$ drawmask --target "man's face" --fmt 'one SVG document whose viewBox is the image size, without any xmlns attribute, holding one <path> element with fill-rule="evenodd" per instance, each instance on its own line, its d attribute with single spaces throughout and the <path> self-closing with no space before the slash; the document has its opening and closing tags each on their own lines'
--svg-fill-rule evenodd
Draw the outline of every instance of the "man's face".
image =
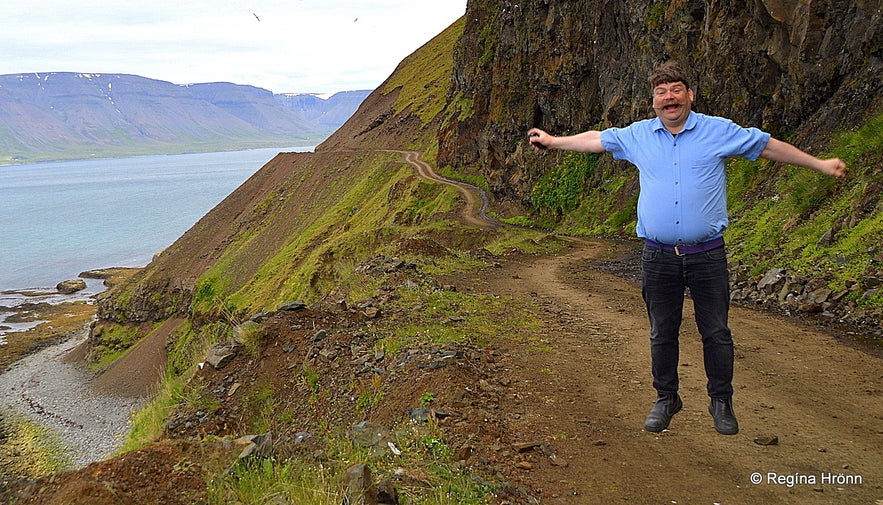
<svg viewBox="0 0 883 505">
<path fill-rule="evenodd" d="M 683 82 L 679 82 L 661 84 L 655 87 L 653 91 L 653 108 L 657 115 L 667 127 L 673 126 L 680 127 L 685 123 L 690 111 L 694 97 L 693 91 L 686 86 Z"/>
</svg>

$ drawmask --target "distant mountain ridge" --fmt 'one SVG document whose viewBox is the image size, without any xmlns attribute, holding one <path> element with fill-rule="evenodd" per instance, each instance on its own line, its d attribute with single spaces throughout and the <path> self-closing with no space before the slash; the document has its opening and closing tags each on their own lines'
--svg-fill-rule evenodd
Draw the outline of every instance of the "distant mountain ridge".
<svg viewBox="0 0 883 505">
<path fill-rule="evenodd" d="M 0 164 L 18 163 L 44 160 L 292 146 L 317 145 L 351 116 L 371 90 L 341 92 L 324 99 L 312 94 L 276 94 L 258 87 L 221 82 L 183 85 L 127 74 L 99 74 L 55 72 L 0 75 Z"/>
<path fill-rule="evenodd" d="M 284 105 L 287 109 L 308 121 L 332 132 L 344 124 L 353 114 L 365 98 L 370 94 L 370 90 L 361 90 L 359 91 L 346 91 L 337 93 L 327 98 L 323 98 L 316 94 L 282 94 L 276 96 Z"/>
</svg>

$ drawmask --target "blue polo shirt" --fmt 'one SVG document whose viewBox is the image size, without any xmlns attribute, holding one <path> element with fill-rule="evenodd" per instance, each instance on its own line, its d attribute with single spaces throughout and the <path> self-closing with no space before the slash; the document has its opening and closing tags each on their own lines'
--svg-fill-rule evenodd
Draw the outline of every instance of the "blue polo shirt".
<svg viewBox="0 0 883 505">
<path fill-rule="evenodd" d="M 602 146 L 617 159 L 627 160 L 637 166 L 639 172 L 640 192 L 637 207 L 638 220 L 636 230 L 639 237 L 670 245 L 701 243 L 720 237 L 728 224 L 725 170 L 727 157 L 739 156 L 752 160 L 757 159 L 768 143 L 771 135 L 755 128 L 743 128 L 728 119 L 691 112 L 682 131 L 674 136 L 664 126 L 659 118 L 638 121 L 624 128 L 610 128 L 601 132 Z"/>
</svg>

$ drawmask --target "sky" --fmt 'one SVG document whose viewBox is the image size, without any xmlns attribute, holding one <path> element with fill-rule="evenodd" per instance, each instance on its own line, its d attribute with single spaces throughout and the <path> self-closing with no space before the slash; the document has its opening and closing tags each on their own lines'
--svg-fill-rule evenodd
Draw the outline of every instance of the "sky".
<svg viewBox="0 0 883 505">
<path fill-rule="evenodd" d="M 0 22 L 0 74 L 67 72 L 132 74 L 179 84 L 227 82 L 257 86 L 278 93 L 326 93 L 377 88 L 393 71 L 399 62 L 465 14 L 466 0 L 134 0 L 42 0 L 38 3 L 4 0 Z"/>
</svg>

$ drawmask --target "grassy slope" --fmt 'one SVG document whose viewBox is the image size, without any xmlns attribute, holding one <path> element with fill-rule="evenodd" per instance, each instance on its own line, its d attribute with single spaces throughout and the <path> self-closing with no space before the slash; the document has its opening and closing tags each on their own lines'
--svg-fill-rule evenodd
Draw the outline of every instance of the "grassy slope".
<svg viewBox="0 0 883 505">
<path fill-rule="evenodd" d="M 873 270 L 875 257 L 879 254 L 878 246 L 883 238 L 883 218 L 879 206 L 879 192 L 883 179 L 880 167 L 883 163 L 883 114 L 876 114 L 856 132 L 841 133 L 821 156 L 835 156 L 846 160 L 849 173 L 845 180 L 836 180 L 813 171 L 791 166 L 777 166 L 768 162 L 733 161 L 730 169 L 729 204 L 736 219 L 727 234 L 737 258 L 755 264 L 754 271 L 759 273 L 772 266 L 787 266 L 797 272 L 830 277 L 833 287 L 842 289 L 845 281 L 858 279 Z M 828 229 L 837 229 L 832 247 L 817 247 L 819 239 Z"/>
<path fill-rule="evenodd" d="M 280 206 L 265 216 L 266 225 L 237 235 L 217 262 L 203 274 L 198 282 L 195 309 L 204 312 L 216 307 L 235 313 L 273 309 L 285 301 L 300 300 L 312 302 L 343 280 L 335 273 L 354 268 L 359 262 L 372 254 L 389 238 L 397 235 L 397 215 L 408 215 L 412 221 L 429 214 L 450 209 L 452 202 L 441 197 L 441 191 L 432 191 L 422 202 L 408 195 L 415 193 L 420 182 L 414 178 L 412 169 L 400 161 L 401 155 L 394 153 L 375 152 L 341 159 L 351 164 L 335 169 L 343 176 L 326 178 L 327 184 L 310 186 L 318 189 L 308 201 L 300 200 L 295 210 Z M 272 238 L 278 239 L 276 224 L 283 220 L 299 220 L 301 225 L 291 228 L 277 250 L 259 259 L 255 273 L 246 279 L 237 279 L 231 274 L 246 264 L 254 264 L 253 256 Z M 269 200 L 286 198 L 278 195 L 304 195 L 293 188 L 276 194 L 267 195 Z M 326 173 L 332 167 L 313 167 Z"/>
<path fill-rule="evenodd" d="M 243 317 L 296 299 L 310 303 L 328 297 L 356 302 L 375 295 L 376 286 L 355 271 L 361 262 L 380 253 L 422 263 L 427 271 L 451 273 L 481 262 L 456 248 L 460 247 L 499 250 L 519 244 L 535 248 L 540 235 L 526 230 L 480 235 L 450 220 L 459 195 L 453 188 L 419 179 L 399 153 L 377 150 L 356 151 L 323 151 L 310 156 L 278 157 L 261 171 L 276 171 L 284 175 L 258 174 L 274 183 L 250 181 L 228 202 L 231 207 L 250 202 L 238 215 L 229 214 L 223 203 L 211 213 L 229 217 L 229 230 L 223 240 L 211 239 L 212 223 L 211 214 L 147 269 L 140 282 L 146 283 L 158 277 L 183 274 L 182 268 L 201 268 L 186 260 L 206 255 L 213 258 L 195 280 L 195 299 L 191 307 L 192 322 L 186 323 L 170 349 L 168 375 L 156 399 L 137 416 L 127 451 L 160 437 L 164 420 L 176 405 L 191 401 L 186 383 L 207 345 L 229 337 L 234 326 L 241 332 L 251 323 L 241 324 Z M 431 158 L 436 146 L 433 124 L 445 111 L 444 94 L 452 68 L 451 51 L 464 25 L 457 23 L 407 59 L 381 91 L 397 94 L 393 110 L 415 127 L 405 145 Z M 310 503 L 325 503 L 333 499 L 341 464 L 353 459 L 366 459 L 364 454 L 344 454 L 339 463 L 307 468 L 295 461 L 265 462 L 261 468 L 238 467 L 236 477 L 220 479 L 213 484 L 246 502 L 256 501 L 271 488 L 295 497 L 301 489 L 318 489 L 325 501 L 311 496 Z M 487 331 L 496 332 L 500 329 L 468 324 L 469 334 L 452 330 L 437 313 L 450 305 L 477 315 L 487 311 L 512 311 L 512 307 L 499 300 L 480 299 L 468 294 L 441 293 L 428 288 L 417 294 L 409 290 L 398 303 L 413 306 L 431 301 L 432 309 L 413 314 L 411 324 L 392 329 L 380 345 L 388 352 L 422 343 L 413 341 L 433 334 L 433 345 L 478 338 Z M 422 435 L 417 445 L 431 443 L 433 450 L 423 451 L 430 462 L 413 462 L 406 465 L 431 467 L 441 485 L 427 490 L 412 503 L 445 503 L 453 495 L 462 503 L 484 503 L 485 485 L 446 463 L 452 455 L 439 434 Z M 418 243 L 452 247 L 444 254 L 422 261 Z M 129 285 L 116 297 L 121 300 L 138 287 Z M 514 319 L 519 325 L 511 333 L 529 326 Z"/>
</svg>

